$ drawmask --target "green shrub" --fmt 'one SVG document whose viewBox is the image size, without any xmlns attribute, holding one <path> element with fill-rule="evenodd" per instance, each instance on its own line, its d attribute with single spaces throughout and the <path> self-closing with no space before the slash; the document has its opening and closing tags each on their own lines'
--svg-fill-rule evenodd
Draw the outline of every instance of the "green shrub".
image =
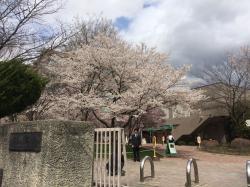
<svg viewBox="0 0 250 187">
<path fill-rule="evenodd" d="M 39 75 L 28 65 L 23 64 L 22 60 L 18 59 L 14 59 L 16 60 L 6 61 L 0 62 L 0 118 L 6 116 L 23 111 L 26 107 L 35 103 L 39 98 L 48 80 Z"/>
<path fill-rule="evenodd" d="M 231 147 L 241 149 L 245 149 L 250 147 L 250 140 L 242 138 L 235 138 L 231 143 Z"/>
<path fill-rule="evenodd" d="M 250 127 L 246 126 L 246 124 L 244 123 L 240 125 L 235 128 L 236 133 L 238 137 L 245 138 L 246 139 L 250 139 Z"/>
</svg>

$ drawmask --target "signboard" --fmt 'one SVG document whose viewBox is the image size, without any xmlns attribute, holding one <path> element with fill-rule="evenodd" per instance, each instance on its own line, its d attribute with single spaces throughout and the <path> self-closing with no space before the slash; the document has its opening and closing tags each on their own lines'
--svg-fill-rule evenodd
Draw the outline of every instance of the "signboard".
<svg viewBox="0 0 250 187">
<path fill-rule="evenodd" d="M 169 145 L 169 150 L 170 154 L 176 154 L 177 152 L 176 153 L 175 143 L 171 143 L 167 144 Z"/>
<path fill-rule="evenodd" d="M 247 120 L 246 121 L 246 126 L 250 127 L 250 119 L 249 119 Z"/>
<path fill-rule="evenodd" d="M 10 134 L 9 145 L 9 151 L 26 152 L 40 152 L 41 150 L 42 132 L 24 132 L 22 133 L 12 133 Z"/>
</svg>

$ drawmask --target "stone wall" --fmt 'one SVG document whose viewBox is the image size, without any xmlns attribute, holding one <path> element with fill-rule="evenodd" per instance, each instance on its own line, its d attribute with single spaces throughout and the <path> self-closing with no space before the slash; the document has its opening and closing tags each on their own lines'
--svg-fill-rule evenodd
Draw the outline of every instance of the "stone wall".
<svg viewBox="0 0 250 187">
<path fill-rule="evenodd" d="M 51 120 L 47 121 L 22 122 L 10 124 L 0 124 L 0 168 L 3 168 L 3 179 L 2 186 L 5 187 L 65 187 L 87 187 L 91 186 L 92 180 L 93 147 L 94 137 L 94 125 L 84 122 L 62 121 Z M 19 133 L 21 132 L 42 132 L 41 152 L 17 152 L 9 150 L 9 139 L 11 133 Z"/>
</svg>

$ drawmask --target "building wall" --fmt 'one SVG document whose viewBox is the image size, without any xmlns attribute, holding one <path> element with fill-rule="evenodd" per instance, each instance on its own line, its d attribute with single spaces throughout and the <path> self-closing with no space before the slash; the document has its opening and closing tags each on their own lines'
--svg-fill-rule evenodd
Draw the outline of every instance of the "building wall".
<svg viewBox="0 0 250 187">
<path fill-rule="evenodd" d="M 186 105 L 188 104 L 182 104 L 184 105 L 178 104 L 180 105 L 173 106 L 168 108 L 164 110 L 165 114 L 166 114 L 165 119 L 179 118 L 184 117 L 188 117 L 190 116 L 192 111 L 190 107 L 191 106 Z"/>
<path fill-rule="evenodd" d="M 194 137 L 197 137 L 197 135 L 200 135 L 202 139 L 206 140 L 213 139 L 211 140 L 216 140 L 220 143 L 227 143 L 225 142 L 229 141 L 228 132 L 228 126 L 230 122 L 230 118 L 226 116 L 220 116 L 216 117 L 210 118 L 201 125 L 197 130 L 193 132 Z"/>
<path fill-rule="evenodd" d="M 3 168 L 3 182 L 2 186 L 7 187 L 55 187 L 53 186 L 67 187 L 71 186 L 88 187 L 92 185 L 92 173 L 93 151 L 94 129 L 93 125 L 85 122 L 59 121 L 52 120 L 50 121 L 40 121 L 6 124 L 0 124 L 0 168 Z M 41 152 L 37 153 L 33 152 L 17 152 L 9 151 L 9 139 L 11 133 L 20 133 L 22 132 L 42 132 Z"/>
</svg>

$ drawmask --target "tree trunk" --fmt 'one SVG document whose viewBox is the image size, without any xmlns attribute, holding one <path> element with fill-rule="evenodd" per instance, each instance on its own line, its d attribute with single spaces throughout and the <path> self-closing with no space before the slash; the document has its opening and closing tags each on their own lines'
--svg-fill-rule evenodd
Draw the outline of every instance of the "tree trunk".
<svg viewBox="0 0 250 187">
<path fill-rule="evenodd" d="M 111 121 L 111 127 L 114 128 L 115 127 L 115 123 L 116 117 L 113 117 Z"/>
</svg>

